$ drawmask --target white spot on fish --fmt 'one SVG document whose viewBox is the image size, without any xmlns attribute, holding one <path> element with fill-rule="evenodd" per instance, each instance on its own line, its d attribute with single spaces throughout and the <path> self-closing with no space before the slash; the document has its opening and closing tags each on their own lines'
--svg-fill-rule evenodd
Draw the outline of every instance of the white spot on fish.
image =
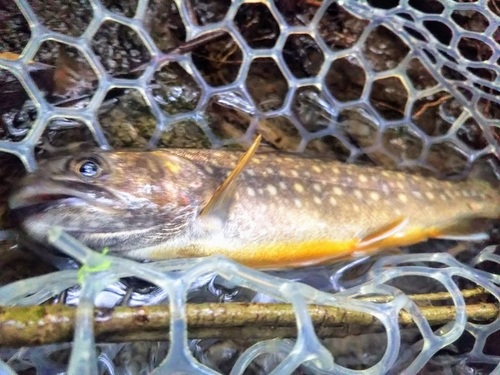
<svg viewBox="0 0 500 375">
<path fill-rule="evenodd" d="M 385 183 L 384 182 L 381 186 L 381 190 L 385 195 L 389 195 L 390 191 L 389 185 Z"/>
<path fill-rule="evenodd" d="M 422 193 L 418 191 L 414 191 L 412 192 L 415 197 L 421 199 L 422 197 Z"/>
<path fill-rule="evenodd" d="M 334 194 L 338 195 L 340 195 L 338 196 L 343 195 L 343 191 L 342 189 L 338 187 L 334 187 L 333 190 Z"/>
<path fill-rule="evenodd" d="M 291 171 L 290 169 L 290 174 L 294 177 L 298 177 L 299 175 L 299 173 L 297 171 L 292 169 Z"/>
<path fill-rule="evenodd" d="M 248 175 L 253 177 L 254 175 L 255 177 L 255 172 L 251 169 L 247 169 L 246 172 Z"/>
<path fill-rule="evenodd" d="M 322 169 L 318 166 L 314 165 L 313 167 L 312 165 L 312 170 L 317 173 L 321 173 L 322 171 Z"/>
<path fill-rule="evenodd" d="M 360 207 L 358 205 L 354 204 L 353 203 L 352 207 L 355 212 L 359 213 L 360 211 Z"/>
<path fill-rule="evenodd" d="M 447 199 L 446 195 L 444 194 L 440 194 L 439 196 L 441 200 L 446 201 Z"/>
<path fill-rule="evenodd" d="M 334 166 L 333 168 L 332 166 L 332 171 L 333 173 L 338 175 L 339 173 L 340 175 L 340 170 L 339 168 Z"/>
<path fill-rule="evenodd" d="M 304 188 L 301 184 L 297 183 L 295 183 L 294 186 L 294 188 L 297 192 L 302 193 L 304 192 Z"/>
<path fill-rule="evenodd" d="M 294 201 L 295 205 L 297 208 L 301 208 L 303 205 L 302 206 L 302 201 L 298 199 L 295 199 Z"/>
<path fill-rule="evenodd" d="M 256 194 L 254 189 L 249 187 L 248 189 L 247 187 L 247 194 L 250 196 L 254 197 Z"/>
<path fill-rule="evenodd" d="M 322 203 L 321 199 L 319 197 L 315 196 L 314 195 L 313 200 L 314 202 L 319 205 L 320 204 Z"/>
<path fill-rule="evenodd" d="M 268 186 L 267 184 L 267 188 L 266 186 L 268 193 L 269 191 L 269 194 L 273 196 L 277 194 L 277 190 L 275 186 L 269 184 Z"/>
<path fill-rule="evenodd" d="M 287 188 L 287 185 L 282 181 L 279 182 L 279 187 L 284 190 L 288 189 Z"/>
<path fill-rule="evenodd" d="M 467 204 L 469 208 L 473 211 L 478 211 L 482 209 L 482 207 L 481 203 L 477 202 L 468 202 Z"/>
<path fill-rule="evenodd" d="M 205 168 L 206 172 L 210 174 L 213 174 L 214 171 L 210 166 L 206 165 Z"/>
<path fill-rule="evenodd" d="M 428 199 L 430 200 L 434 200 L 435 198 L 434 194 L 431 192 L 426 192 L 425 194 Z"/>
<path fill-rule="evenodd" d="M 337 201 L 333 196 L 329 198 L 329 202 L 332 206 L 336 206 L 337 205 Z"/>
<path fill-rule="evenodd" d="M 314 184 L 313 185 L 313 189 L 318 192 L 321 192 L 322 190 L 321 185 L 316 183 Z"/>
<path fill-rule="evenodd" d="M 354 194 L 356 198 L 361 199 L 363 198 L 363 195 L 361 191 L 359 190 L 354 190 Z"/>
<path fill-rule="evenodd" d="M 380 195 L 377 192 L 373 191 L 370 194 L 370 198 L 375 201 L 378 201 L 380 199 Z"/>
<path fill-rule="evenodd" d="M 368 182 L 368 178 L 365 175 L 361 174 L 358 177 L 360 182 L 363 183 L 364 183 Z"/>
<path fill-rule="evenodd" d="M 408 202 L 408 198 L 406 194 L 400 193 L 399 195 L 398 193 L 398 198 L 402 203 L 406 203 Z"/>
<path fill-rule="evenodd" d="M 273 169 L 269 168 L 266 168 L 266 172 L 271 175 L 274 173 Z"/>
</svg>

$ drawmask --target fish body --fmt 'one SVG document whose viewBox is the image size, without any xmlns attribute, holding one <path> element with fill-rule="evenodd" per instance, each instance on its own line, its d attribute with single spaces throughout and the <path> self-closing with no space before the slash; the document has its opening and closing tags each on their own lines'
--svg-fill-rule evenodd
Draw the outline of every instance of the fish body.
<svg viewBox="0 0 500 375">
<path fill-rule="evenodd" d="M 111 253 L 142 260 L 200 257 L 222 254 L 246 265 L 262 269 L 279 269 L 329 262 L 335 259 L 361 255 L 386 247 L 408 245 L 430 238 L 459 237 L 483 233 L 486 224 L 500 216 L 500 194 L 498 189 L 483 180 L 443 181 L 414 174 L 279 153 L 257 153 L 249 158 L 229 186 L 223 185 L 240 164 L 244 153 L 232 151 L 188 149 L 169 149 L 153 151 L 98 151 L 57 158 L 42 163 L 36 172 L 26 177 L 10 199 L 12 214 L 23 230 L 37 242 L 45 243 L 48 227 L 56 225 L 96 251 L 107 247 Z"/>
</svg>

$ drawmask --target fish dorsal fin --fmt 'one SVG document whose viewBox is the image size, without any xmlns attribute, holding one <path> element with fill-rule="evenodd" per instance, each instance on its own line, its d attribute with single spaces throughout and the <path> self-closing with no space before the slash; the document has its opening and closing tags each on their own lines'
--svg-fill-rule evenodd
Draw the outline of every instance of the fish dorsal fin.
<svg viewBox="0 0 500 375">
<path fill-rule="evenodd" d="M 408 224 L 408 218 L 402 217 L 372 233 L 365 237 L 359 242 L 358 247 L 360 248 L 376 246 L 376 244 L 396 235 Z"/>
<path fill-rule="evenodd" d="M 258 136 L 250 147 L 240 159 L 235 167 L 229 175 L 216 191 L 207 204 L 201 211 L 200 218 L 208 218 L 212 217 L 224 220 L 229 208 L 229 206 L 234 196 L 234 192 L 236 187 L 235 181 L 240 174 L 248 164 L 255 153 L 263 136 L 259 135 Z"/>
</svg>

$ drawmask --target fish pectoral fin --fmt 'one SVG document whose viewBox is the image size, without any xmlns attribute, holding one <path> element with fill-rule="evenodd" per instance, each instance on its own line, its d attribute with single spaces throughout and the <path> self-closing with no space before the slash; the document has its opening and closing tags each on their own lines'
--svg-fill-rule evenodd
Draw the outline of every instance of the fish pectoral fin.
<svg viewBox="0 0 500 375">
<path fill-rule="evenodd" d="M 223 222 L 225 219 L 234 196 L 236 185 L 236 179 L 248 164 L 255 153 L 261 141 L 262 136 L 258 135 L 254 142 L 240 159 L 233 170 L 226 179 L 216 191 L 204 208 L 200 211 L 200 217 L 202 220 L 206 218 L 213 217 L 219 218 Z"/>
<path fill-rule="evenodd" d="M 431 238 L 463 241 L 484 241 L 489 239 L 488 229 L 493 222 L 491 219 L 472 219 L 470 220 L 464 220 L 435 231 L 437 232 Z"/>
<path fill-rule="evenodd" d="M 408 218 L 401 217 L 393 222 L 381 228 L 365 237 L 361 239 L 357 246 L 358 249 L 361 250 L 365 248 L 373 248 L 377 247 L 377 244 L 382 242 L 396 235 L 403 230 L 403 228 L 407 226 L 408 222 Z"/>
</svg>

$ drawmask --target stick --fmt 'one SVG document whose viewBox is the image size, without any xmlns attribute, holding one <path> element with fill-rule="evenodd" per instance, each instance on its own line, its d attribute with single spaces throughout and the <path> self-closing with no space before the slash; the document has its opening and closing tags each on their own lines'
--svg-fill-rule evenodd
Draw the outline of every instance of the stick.
<svg viewBox="0 0 500 375">
<path fill-rule="evenodd" d="M 293 307 L 289 304 L 211 303 L 187 304 L 188 337 L 193 338 L 225 338 L 244 337 L 250 340 L 260 340 L 272 338 L 289 338 L 296 337 L 296 323 Z M 0 308 L 0 347 L 16 348 L 26 346 L 35 346 L 61 342 L 71 342 L 73 333 L 76 308 L 57 304 L 51 305 Z M 95 321 L 94 325 L 96 342 L 162 341 L 169 339 L 168 332 L 170 314 L 168 304 L 135 308 L 127 307 L 119 307 L 112 309 L 95 309 Z M 319 338 L 340 337 L 384 330 L 381 324 L 371 315 L 328 306 L 310 305 L 308 309 Z M 485 323 L 495 320 L 499 314 L 499 308 L 493 303 L 477 303 L 465 307 L 469 320 Z M 456 315 L 454 306 L 442 306 L 438 307 L 420 307 L 421 311 L 432 327 L 454 320 Z M 414 323 L 410 314 L 402 311 L 399 316 L 399 324 L 403 327 L 413 327 Z"/>
</svg>

